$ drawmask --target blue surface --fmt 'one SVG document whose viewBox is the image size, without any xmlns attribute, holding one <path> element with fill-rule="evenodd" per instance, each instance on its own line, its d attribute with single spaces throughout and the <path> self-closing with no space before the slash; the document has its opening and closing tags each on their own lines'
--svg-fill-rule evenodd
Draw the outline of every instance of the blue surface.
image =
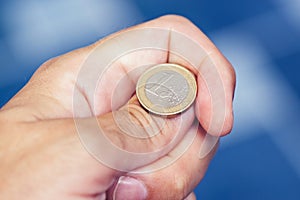
<svg viewBox="0 0 300 200">
<path fill-rule="evenodd" d="M 225 200 L 240 199 L 246 200 L 273 199 L 279 199 L 298 200 L 300 196 L 300 181 L 297 175 L 289 165 L 285 157 L 271 141 L 269 137 L 265 136 L 260 136 L 234 146 L 222 151 L 219 151 L 213 161 L 204 180 L 198 187 L 196 192 L 199 199 L 205 199 L 214 200 L 221 199 Z"/>
<path fill-rule="evenodd" d="M 112 28 L 100 33 L 89 27 L 87 22 L 76 24 L 79 28 L 74 31 L 74 40 L 67 42 L 64 38 L 69 37 L 70 33 L 58 28 L 55 37 L 47 32 L 47 23 L 43 30 L 33 29 L 42 33 L 40 37 L 54 41 L 60 41 L 55 47 L 50 44 L 43 45 L 29 35 L 14 36 L 19 32 L 25 33 L 34 28 L 35 22 L 44 23 L 49 22 L 49 27 L 57 25 L 62 26 L 67 26 L 69 22 L 59 21 L 53 21 L 50 15 L 45 22 L 33 15 L 23 20 L 25 11 L 18 12 L 17 3 L 1 1 L 0 14 L 0 107 L 6 103 L 26 82 L 37 67 L 47 59 L 96 40 L 113 31 L 128 26 L 165 14 L 180 14 L 189 18 L 220 45 L 225 54 L 236 63 L 237 75 L 239 81 L 236 98 L 237 111 L 236 128 L 222 143 L 221 148 L 212 162 L 205 178 L 195 191 L 199 199 L 208 200 L 220 199 L 241 200 L 262 200 L 300 200 L 300 147 L 297 138 L 300 132 L 299 122 L 300 66 L 300 16 L 292 18 L 291 13 L 300 13 L 300 4 L 294 5 L 297 1 L 289 0 L 248 0 L 244 1 L 234 0 L 223 1 L 211 0 L 192 0 L 188 1 L 176 0 L 153 1 L 147 0 L 127 0 L 125 4 L 133 9 L 125 13 L 129 18 L 118 24 L 112 15 L 119 15 L 119 11 L 108 13 L 107 18 Z M 253 100 L 246 95 L 253 86 L 260 92 L 263 87 L 263 93 L 253 94 L 257 96 L 262 95 L 258 105 L 247 104 Z M 55 5 L 62 1 L 49 1 L 27 0 L 32 5 L 38 4 L 43 7 L 43 2 L 48 2 L 47 6 L 52 5 L 55 11 Z M 106 6 L 105 1 L 86 0 L 85 4 L 99 5 L 99 9 Z M 14 41 L 30 41 L 26 47 L 14 48 Z M 78 11 L 71 7 L 65 11 L 66 16 L 76 17 Z M 75 35 L 82 30 L 80 26 L 88 27 L 86 33 Z M 277 110 L 290 110 L 285 114 L 273 114 Z M 121 1 L 114 0 L 110 6 L 114 4 L 116 11 Z M 242 42 L 252 45 L 248 47 L 238 45 Z M 240 54 L 242 48 L 250 53 Z M 248 74 L 253 71 L 252 77 L 247 80 Z M 285 136 L 284 140 L 280 139 L 278 133 Z M 16 12 L 12 15 L 8 14 L 12 11 Z M 288 9 L 298 9 L 296 12 Z M 44 50 L 39 55 L 39 49 Z M 31 9 L 26 11 L 31 14 Z M 238 99 L 244 95 L 247 97 Z M 33 52 L 28 53 L 26 49 Z"/>
<path fill-rule="evenodd" d="M 284 76 L 289 78 L 289 81 L 298 94 L 300 94 L 300 80 L 299 75 L 300 69 L 299 71 L 300 65 L 300 49 L 297 51 L 293 52 L 293 53 L 282 58 L 275 59 L 275 62 L 278 64 L 280 72 L 284 75 Z M 299 38 L 298 41 L 300 41 Z"/>
<path fill-rule="evenodd" d="M 205 1 L 193 0 L 188 1 L 188 2 L 180 0 L 153 1 L 147 0 L 140 1 L 136 0 L 135 3 L 139 6 L 142 11 L 142 13 L 146 18 L 155 16 L 159 16 L 165 14 L 170 14 L 170 13 L 183 15 L 189 18 L 198 25 L 205 31 L 210 31 L 221 28 L 240 21 L 262 13 L 267 12 L 273 9 L 274 5 L 269 0 L 259 1 L 255 1 L 247 0 L 243 1 L 235 0 L 222 1 L 216 0 Z"/>
</svg>

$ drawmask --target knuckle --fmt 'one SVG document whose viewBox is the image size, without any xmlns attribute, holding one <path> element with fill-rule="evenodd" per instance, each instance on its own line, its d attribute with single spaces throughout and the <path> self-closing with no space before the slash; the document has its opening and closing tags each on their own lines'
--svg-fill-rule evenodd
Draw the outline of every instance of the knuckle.
<svg viewBox="0 0 300 200">
<path fill-rule="evenodd" d="M 141 106 L 133 103 L 132 103 L 122 108 L 120 113 L 124 117 L 116 117 L 122 119 L 123 122 L 127 121 L 126 124 L 118 123 L 119 126 L 123 131 L 126 130 L 133 136 L 137 138 L 143 139 L 143 141 L 147 143 L 148 150 L 153 151 L 160 149 L 172 141 L 172 137 L 170 137 L 170 128 L 167 122 L 162 118 L 154 116 L 145 111 Z"/>
<path fill-rule="evenodd" d="M 164 132 L 163 127 L 163 123 L 161 118 L 157 118 L 148 113 L 140 106 L 135 104 L 132 104 L 128 106 L 128 110 L 130 119 L 130 121 L 136 129 L 142 130 L 143 131 L 139 131 L 140 136 L 148 139 L 153 143 L 153 147 L 156 148 L 166 143 L 168 138 Z M 154 137 L 158 135 L 160 137 Z"/>
<path fill-rule="evenodd" d="M 236 72 L 234 68 L 230 62 L 228 60 L 228 65 L 227 72 L 228 70 L 228 75 L 231 81 L 231 83 L 233 86 L 234 87 L 235 87 L 236 81 Z"/>
<path fill-rule="evenodd" d="M 44 74 L 48 74 L 49 70 L 52 65 L 58 61 L 59 57 L 55 57 L 53 58 L 52 58 L 46 61 L 38 68 L 34 74 L 33 78 L 34 77 L 36 77 L 38 75 Z"/>
<path fill-rule="evenodd" d="M 131 122 L 134 126 L 138 126 L 144 129 L 149 126 L 151 118 L 149 114 L 144 111 L 140 106 L 133 104 L 129 105 L 128 106 L 128 111 L 130 119 L 130 124 Z"/>
<path fill-rule="evenodd" d="M 229 67 L 229 71 L 231 75 L 234 82 L 235 84 L 236 80 L 236 72 L 233 66 L 230 64 Z"/>
<path fill-rule="evenodd" d="M 185 175 L 181 174 L 180 176 L 175 176 L 173 190 L 174 188 L 174 193 L 176 196 L 176 198 L 182 199 L 186 194 L 187 193 L 188 183 L 188 177 Z"/>
<path fill-rule="evenodd" d="M 41 65 L 40 69 L 43 70 L 46 68 L 50 67 L 50 66 L 56 62 L 59 58 L 60 57 L 53 57 L 55 58 L 51 58 L 46 61 Z"/>
<path fill-rule="evenodd" d="M 169 15 L 165 15 L 159 18 L 162 20 L 164 20 L 168 22 L 175 23 L 187 23 L 192 24 L 192 23 L 189 19 L 185 17 L 180 15 L 170 14 Z"/>
</svg>

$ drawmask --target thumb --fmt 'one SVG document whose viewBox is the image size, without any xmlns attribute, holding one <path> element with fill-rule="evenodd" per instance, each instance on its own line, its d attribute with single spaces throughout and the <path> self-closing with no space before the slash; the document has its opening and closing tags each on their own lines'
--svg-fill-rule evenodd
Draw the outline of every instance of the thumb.
<svg viewBox="0 0 300 200">
<path fill-rule="evenodd" d="M 165 155 L 173 149 L 181 140 L 192 124 L 195 117 L 193 109 L 191 108 L 179 115 L 164 118 L 160 116 L 149 113 L 141 107 L 135 95 L 129 101 L 127 104 L 118 110 L 100 116 L 96 118 L 80 119 L 75 119 L 77 131 L 80 138 L 87 151 L 103 164 L 118 171 L 123 171 L 127 172 L 151 163 Z"/>
</svg>

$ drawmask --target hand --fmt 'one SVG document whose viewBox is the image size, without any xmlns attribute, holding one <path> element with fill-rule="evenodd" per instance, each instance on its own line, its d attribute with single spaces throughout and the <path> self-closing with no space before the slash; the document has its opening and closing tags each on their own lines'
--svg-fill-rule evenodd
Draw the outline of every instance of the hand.
<svg viewBox="0 0 300 200">
<path fill-rule="evenodd" d="M 207 132 L 215 136 L 221 136 L 229 133 L 232 127 L 232 100 L 235 84 L 235 74 L 230 64 L 218 50 L 201 31 L 185 18 L 177 16 L 165 16 L 116 33 L 91 45 L 52 59 L 42 65 L 23 89 L 2 108 L 0 114 L 0 199 L 7 199 L 185 199 L 194 199 L 193 190 L 201 180 L 216 149 L 215 145 L 204 158 L 199 158 L 198 154 Z M 198 93 L 195 105 L 182 114 L 165 119 L 150 114 L 141 108 L 134 94 L 135 84 L 140 74 L 151 65 L 167 62 L 183 65 L 196 74 L 198 85 Z M 92 146 L 95 138 L 95 120 L 101 128 L 103 134 L 116 146 L 127 152 L 151 152 L 162 149 L 152 156 L 146 156 L 142 159 L 134 160 L 130 156 L 124 157 L 100 146 L 97 142 L 106 145 L 104 141 L 96 141 L 96 145 Z M 134 44 L 139 47 L 138 38 L 150 45 L 162 47 L 154 49 L 147 48 L 129 53 L 115 60 L 107 70 L 101 63 L 106 63 L 108 58 L 113 58 L 115 51 Z M 224 121 L 216 120 L 213 98 L 224 92 L 224 103 L 217 108 L 224 111 Z M 186 47 L 181 36 L 186 36 L 201 48 L 200 52 Z M 141 140 L 124 134 L 124 128 L 129 130 L 130 134 L 145 138 Z M 95 74 L 100 68 L 102 72 L 100 81 L 93 79 L 99 75 Z M 218 80 L 219 77 L 222 88 L 217 84 L 210 84 L 210 80 Z M 85 70 L 83 66 L 90 67 L 96 71 Z M 163 119 L 163 126 L 158 127 L 156 127 Z M 183 52 L 184 58 L 175 52 Z M 105 156 L 104 160 L 99 159 L 98 155 Z M 216 69 L 217 73 L 213 73 L 211 69 Z M 187 141 L 193 141 L 186 147 Z M 92 55 L 98 58 L 93 60 Z"/>
</svg>

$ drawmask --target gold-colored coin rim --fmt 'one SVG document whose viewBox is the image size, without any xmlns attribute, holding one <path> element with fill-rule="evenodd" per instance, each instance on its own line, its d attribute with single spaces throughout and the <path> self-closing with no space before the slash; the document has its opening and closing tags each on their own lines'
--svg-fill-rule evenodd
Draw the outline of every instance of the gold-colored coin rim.
<svg viewBox="0 0 300 200">
<path fill-rule="evenodd" d="M 190 107 L 193 103 L 196 97 L 197 93 L 197 85 L 194 74 L 192 73 L 187 69 L 177 64 L 165 63 L 163 64 L 158 64 L 144 72 L 140 77 L 137 83 L 136 88 L 136 94 L 139 101 L 142 106 L 152 113 L 160 115 L 172 115 L 180 113 L 184 111 Z M 161 71 L 165 71 L 167 70 L 174 71 L 182 75 L 186 80 L 189 86 L 189 91 L 187 97 L 179 104 L 173 107 L 167 108 L 159 108 L 149 101 L 146 95 L 145 90 L 146 81 L 156 73 Z"/>
</svg>

